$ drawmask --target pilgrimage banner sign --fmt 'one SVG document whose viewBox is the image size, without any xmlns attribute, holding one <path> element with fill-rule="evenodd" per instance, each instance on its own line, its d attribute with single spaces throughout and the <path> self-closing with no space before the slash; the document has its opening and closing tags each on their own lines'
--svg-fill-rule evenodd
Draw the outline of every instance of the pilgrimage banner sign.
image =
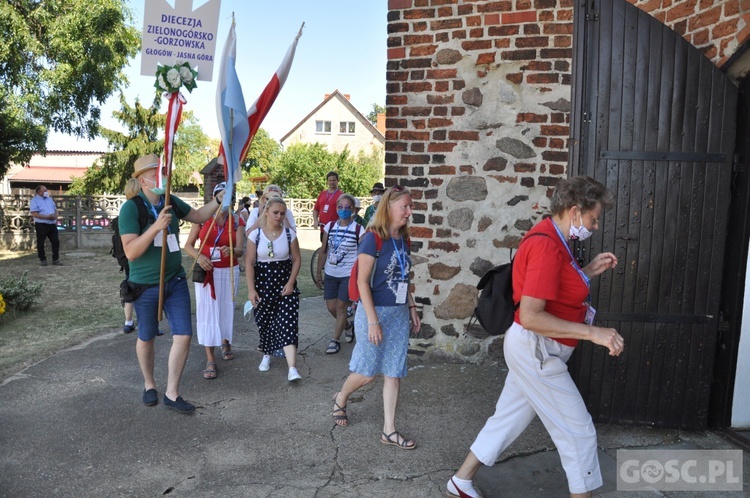
<svg viewBox="0 0 750 498">
<path fill-rule="evenodd" d="M 209 0 L 199 8 L 193 11 L 193 0 L 175 0 L 174 8 L 165 0 L 147 0 L 145 4 L 144 21 L 142 40 L 141 75 L 153 76 L 158 64 L 170 66 L 179 61 L 188 63 L 192 67 L 198 67 L 197 79 L 203 81 L 212 81 L 215 48 L 221 0 Z"/>
</svg>

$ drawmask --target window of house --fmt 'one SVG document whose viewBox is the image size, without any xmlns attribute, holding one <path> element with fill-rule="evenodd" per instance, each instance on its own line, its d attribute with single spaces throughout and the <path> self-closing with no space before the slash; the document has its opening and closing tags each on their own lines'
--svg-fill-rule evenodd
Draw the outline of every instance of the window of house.
<svg viewBox="0 0 750 498">
<path fill-rule="evenodd" d="M 320 120 L 316 121 L 316 133 L 325 133 L 330 134 L 331 132 L 331 121 L 325 121 Z"/>
<path fill-rule="evenodd" d="M 339 133 L 342 134 L 354 134 L 355 132 L 355 122 L 350 122 L 342 121 L 341 123 L 340 121 L 340 126 Z"/>
</svg>

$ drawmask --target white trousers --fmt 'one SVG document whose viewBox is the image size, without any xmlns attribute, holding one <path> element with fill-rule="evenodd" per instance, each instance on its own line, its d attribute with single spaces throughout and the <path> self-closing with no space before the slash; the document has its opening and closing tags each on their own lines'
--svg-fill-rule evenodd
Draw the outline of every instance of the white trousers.
<svg viewBox="0 0 750 498">
<path fill-rule="evenodd" d="M 485 465 L 492 466 L 500 455 L 538 415 L 555 444 L 568 480 L 570 493 L 585 493 L 603 485 L 598 459 L 596 430 L 582 398 L 568 371 L 566 362 L 575 349 L 525 329 L 515 322 L 504 335 L 504 352 L 509 371 L 505 384 L 497 403 L 495 412 L 488 420 L 471 447 L 471 451 Z"/>
<path fill-rule="evenodd" d="M 234 306 L 233 297 L 239 287 L 239 268 L 236 264 L 233 268 L 213 268 L 213 276 L 216 299 L 214 300 L 211 295 L 210 284 L 204 287 L 203 283 L 195 283 L 196 319 L 198 343 L 204 346 L 221 346 L 224 339 L 232 343 L 233 336 Z M 234 270 L 234 279 L 235 287 L 233 293 L 231 287 L 231 270 Z"/>
</svg>

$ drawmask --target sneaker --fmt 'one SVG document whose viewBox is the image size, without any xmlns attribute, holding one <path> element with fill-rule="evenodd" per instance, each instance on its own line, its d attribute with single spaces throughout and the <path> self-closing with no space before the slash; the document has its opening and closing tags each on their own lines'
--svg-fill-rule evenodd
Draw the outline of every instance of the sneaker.
<svg viewBox="0 0 750 498">
<path fill-rule="evenodd" d="M 63 263 L 58 260 L 53 260 L 52 264 L 56 266 L 63 266 Z"/>
<path fill-rule="evenodd" d="M 156 389 L 144 390 L 142 398 L 143 403 L 147 406 L 155 406 L 158 402 L 158 397 Z"/>
<path fill-rule="evenodd" d="M 462 480 L 462 487 L 459 487 L 458 482 L 459 481 L 454 475 L 448 482 L 446 488 L 447 496 L 457 498 L 479 498 L 480 496 L 474 488 L 472 483 L 468 480 L 468 484 L 463 484 L 467 482 Z"/>
<path fill-rule="evenodd" d="M 165 407 L 172 409 L 181 413 L 185 413 L 186 414 L 191 413 L 195 410 L 196 406 L 186 401 L 179 395 L 176 400 L 173 401 L 166 396 L 166 393 L 163 397 L 163 402 Z"/>
<path fill-rule="evenodd" d="M 264 355 L 262 360 L 258 368 L 260 372 L 264 372 L 269 370 L 270 368 L 271 355 Z"/>
<path fill-rule="evenodd" d="M 347 317 L 351 317 L 354 312 L 354 310 L 352 306 L 348 306 L 347 309 Z"/>
<path fill-rule="evenodd" d="M 40 263 L 41 266 L 48 266 L 48 262 L 45 260 L 41 260 Z"/>
<path fill-rule="evenodd" d="M 134 323 L 129 325 L 127 324 L 126 323 L 123 327 L 123 333 L 131 333 L 135 330 L 136 326 Z"/>
<path fill-rule="evenodd" d="M 301 375 L 300 375 L 295 367 L 291 367 L 290 369 L 289 367 L 288 377 L 288 381 L 297 381 L 302 379 Z"/>
</svg>

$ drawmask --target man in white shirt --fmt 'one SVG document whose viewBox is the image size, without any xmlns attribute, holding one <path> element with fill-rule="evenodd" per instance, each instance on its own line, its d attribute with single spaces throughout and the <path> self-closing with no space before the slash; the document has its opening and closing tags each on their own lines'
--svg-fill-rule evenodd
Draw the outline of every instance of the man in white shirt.
<svg viewBox="0 0 750 498">
<path fill-rule="evenodd" d="M 38 257 L 42 266 L 47 266 L 47 262 L 45 250 L 45 242 L 48 237 L 52 245 L 52 265 L 63 265 L 59 260 L 59 240 L 57 228 L 57 209 L 55 203 L 50 197 L 47 188 L 40 184 L 35 190 L 36 194 L 32 199 L 30 203 L 30 212 L 34 220 L 37 242 Z"/>
</svg>

